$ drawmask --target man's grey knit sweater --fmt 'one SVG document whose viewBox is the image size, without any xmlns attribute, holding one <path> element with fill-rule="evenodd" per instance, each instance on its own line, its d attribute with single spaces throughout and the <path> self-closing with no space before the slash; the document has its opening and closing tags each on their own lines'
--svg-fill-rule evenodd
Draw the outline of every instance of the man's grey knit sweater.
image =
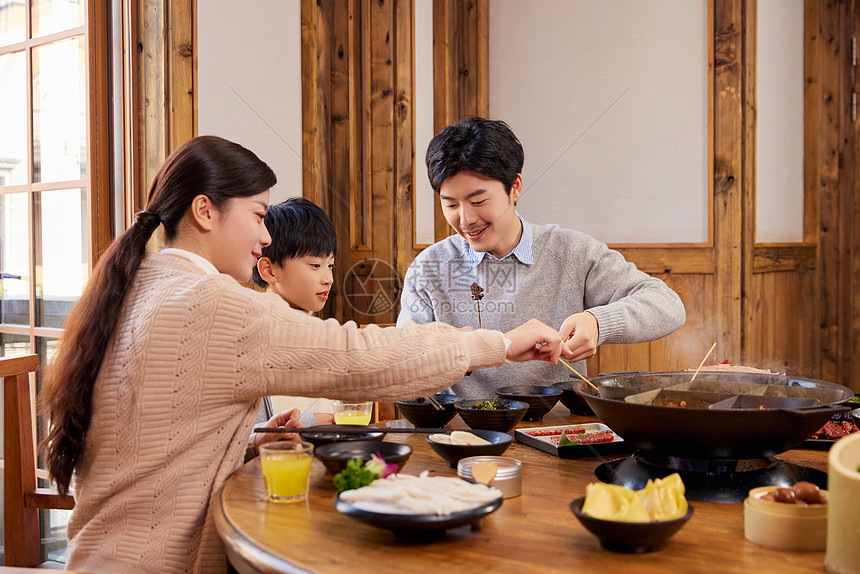
<svg viewBox="0 0 860 574">
<path fill-rule="evenodd" d="M 557 330 L 568 316 L 587 310 L 597 318 L 599 329 L 598 344 L 644 342 L 665 336 L 680 328 L 685 322 L 684 306 L 677 294 L 663 282 L 640 271 L 620 254 L 590 236 L 553 225 L 535 225 L 524 222 L 533 230 L 533 264 L 523 264 L 514 255 L 500 260 L 486 255 L 474 269 L 470 263 L 468 243 L 458 235 L 451 236 L 427 248 L 414 260 L 405 276 L 398 327 L 411 320 L 420 323 L 439 321 L 459 327 L 478 327 L 477 301 L 473 300 L 470 287 L 474 281 L 485 290 L 480 304 L 481 327 L 506 332 L 534 317 Z M 469 398 L 490 398 L 498 387 L 517 384 L 547 385 L 569 379 L 570 372 L 562 365 L 531 361 L 475 371 L 453 386 L 456 393 Z M 585 360 L 573 365 L 585 374 Z"/>
</svg>

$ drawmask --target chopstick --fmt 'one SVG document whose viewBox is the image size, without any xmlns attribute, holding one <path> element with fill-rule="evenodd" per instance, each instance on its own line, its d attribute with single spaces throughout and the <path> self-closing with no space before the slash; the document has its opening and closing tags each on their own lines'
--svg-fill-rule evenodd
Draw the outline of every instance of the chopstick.
<svg viewBox="0 0 860 574">
<path fill-rule="evenodd" d="M 580 378 L 590 385 L 594 390 L 599 392 L 598 388 L 589 380 L 582 375 L 574 368 L 566 362 L 563 359 L 559 358 L 559 362 L 560 362 L 565 366 L 576 374 Z"/>
<path fill-rule="evenodd" d="M 691 382 L 693 382 L 698 374 L 699 371 L 702 367 L 705 361 L 714 349 L 716 345 L 716 341 L 715 341 L 701 362 L 693 376 L 691 380 Z"/>
<path fill-rule="evenodd" d="M 438 411 L 444 410 L 444 407 L 432 396 L 427 396 L 423 398 L 429 403 Z"/>
<path fill-rule="evenodd" d="M 336 425 L 317 425 L 319 426 L 301 427 L 257 427 L 252 430 L 256 433 L 313 433 L 336 434 L 362 434 L 385 433 L 449 433 L 452 431 L 438 428 L 391 428 L 381 427 L 369 428 L 364 426 Z"/>
</svg>

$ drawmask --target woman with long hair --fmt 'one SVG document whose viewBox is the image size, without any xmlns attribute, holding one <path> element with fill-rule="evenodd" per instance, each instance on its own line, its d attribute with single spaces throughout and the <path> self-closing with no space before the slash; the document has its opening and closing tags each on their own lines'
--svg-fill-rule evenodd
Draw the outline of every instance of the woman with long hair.
<svg viewBox="0 0 860 574">
<path fill-rule="evenodd" d="M 458 380 L 469 370 L 501 365 L 506 360 L 557 359 L 562 345 L 557 331 L 534 320 L 505 334 L 487 329 L 467 332 L 440 324 L 381 329 L 320 320 L 290 308 L 278 295 L 256 292 L 243 286 L 269 237 L 263 221 L 275 175 L 267 165 L 242 146 L 211 135 L 190 140 L 169 156 L 154 178 L 146 208 L 101 258 L 80 299 L 70 315 L 55 358 L 48 367 L 41 397 L 51 424 L 44 445 L 48 467 L 61 492 L 68 492 L 74 477 L 76 506 L 68 525 L 68 568 L 93 572 L 225 572 L 225 552 L 215 530 L 209 506 L 229 475 L 239 467 L 261 396 L 279 394 L 382 401 L 428 395 Z M 146 244 L 157 227 L 163 226 L 168 248 L 158 253 L 146 253 Z"/>
</svg>

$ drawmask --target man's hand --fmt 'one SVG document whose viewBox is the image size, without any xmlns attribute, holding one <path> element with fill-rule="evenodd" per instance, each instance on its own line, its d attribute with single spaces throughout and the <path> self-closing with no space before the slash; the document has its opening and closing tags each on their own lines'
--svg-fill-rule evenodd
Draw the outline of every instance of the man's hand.
<svg viewBox="0 0 860 574">
<path fill-rule="evenodd" d="M 506 359 L 513 361 L 544 360 L 556 364 L 561 350 L 561 338 L 558 332 L 536 319 L 532 319 L 518 327 L 504 334 L 512 343 L 507 350 Z"/>
<path fill-rule="evenodd" d="M 596 353 L 599 332 L 598 321 L 589 311 L 570 315 L 564 322 L 559 330 L 559 334 L 563 342 L 562 353 L 570 362 L 574 362 L 589 358 Z"/>
</svg>

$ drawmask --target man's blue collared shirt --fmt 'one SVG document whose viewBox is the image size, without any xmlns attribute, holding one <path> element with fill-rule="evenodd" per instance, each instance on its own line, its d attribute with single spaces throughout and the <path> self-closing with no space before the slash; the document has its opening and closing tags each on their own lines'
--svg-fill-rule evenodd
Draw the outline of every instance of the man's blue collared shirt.
<svg viewBox="0 0 860 574">
<path fill-rule="evenodd" d="M 523 226 L 523 230 L 521 238 L 519 242 L 512 252 L 498 260 L 504 260 L 514 256 L 522 263 L 529 265 L 533 264 L 532 241 L 533 237 L 532 228 L 530 224 L 524 220 L 517 214 Z M 494 259 L 496 258 L 488 252 L 477 252 L 472 249 L 471 245 L 467 243 L 467 258 L 469 270 L 474 270 L 481 261 L 486 257 Z"/>
</svg>

